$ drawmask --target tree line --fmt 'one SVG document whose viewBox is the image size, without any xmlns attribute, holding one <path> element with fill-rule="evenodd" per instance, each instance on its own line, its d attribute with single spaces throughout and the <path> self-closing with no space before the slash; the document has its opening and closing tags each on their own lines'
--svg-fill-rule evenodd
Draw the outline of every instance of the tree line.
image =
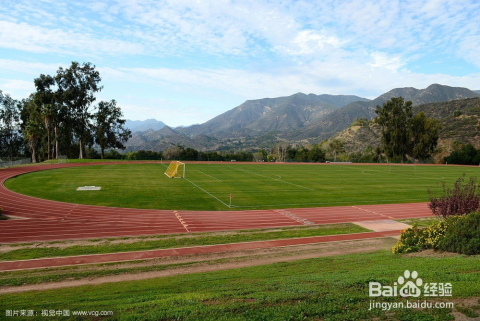
<svg viewBox="0 0 480 321">
<path fill-rule="evenodd" d="M 101 151 L 100 157 L 104 158 L 105 150 L 110 148 L 125 149 L 124 143 L 131 137 L 131 131 L 123 127 L 126 121 L 120 108 L 115 100 L 107 101 L 100 101 L 97 105 L 93 105 L 96 100 L 96 94 L 102 90 L 100 74 L 91 63 L 84 63 L 72 62 L 71 66 L 65 69 L 60 67 L 54 76 L 41 74 L 34 82 L 36 91 L 27 98 L 18 101 L 0 91 L 0 157 L 7 157 L 11 159 L 23 155 L 31 155 L 33 161 L 54 159 L 61 155 L 66 155 L 71 158 L 84 158 L 85 154 L 93 153 L 92 146 L 97 145 Z"/>
<path fill-rule="evenodd" d="M 321 162 L 325 161 L 325 151 L 321 149 L 317 144 L 309 148 L 304 146 L 294 147 L 290 145 L 286 145 L 285 150 L 286 150 L 285 159 L 280 159 L 278 155 L 278 146 L 273 147 L 269 151 L 261 150 L 257 152 L 241 151 L 210 151 L 206 152 L 197 150 L 193 148 L 180 146 L 171 146 L 162 152 L 149 151 L 145 150 L 133 151 L 123 154 L 113 149 L 110 150 L 105 153 L 105 159 L 142 160 L 178 160 L 201 161 L 243 161 L 250 162 L 254 161 L 261 162 L 286 162 Z M 100 155 L 94 151 L 90 151 L 90 158 L 100 158 Z"/>
<path fill-rule="evenodd" d="M 472 144 L 468 143 L 468 144 L 464 145 L 460 148 L 456 150 L 452 151 L 450 155 L 444 158 L 444 162 L 448 164 L 471 165 L 480 165 L 480 149 L 477 150 Z"/>
</svg>

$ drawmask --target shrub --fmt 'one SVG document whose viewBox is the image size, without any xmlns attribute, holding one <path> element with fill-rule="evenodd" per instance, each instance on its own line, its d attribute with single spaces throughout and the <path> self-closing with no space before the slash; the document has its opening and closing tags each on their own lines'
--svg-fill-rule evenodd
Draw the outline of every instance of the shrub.
<svg viewBox="0 0 480 321">
<path fill-rule="evenodd" d="M 456 180 L 453 189 L 446 187 L 445 182 L 442 182 L 443 195 L 437 198 L 436 195 L 429 190 L 429 199 L 430 197 L 429 207 L 432 211 L 434 215 L 440 216 L 444 218 L 454 215 L 464 215 L 478 210 L 480 203 L 480 184 L 477 184 L 477 177 L 470 177 L 469 181 L 465 184 L 465 174 Z"/>
<path fill-rule="evenodd" d="M 455 220 L 447 221 L 443 220 L 432 224 L 426 228 L 418 228 L 415 223 L 412 228 L 409 228 L 402 232 L 399 240 L 396 244 L 392 249 L 392 253 L 408 253 L 417 252 L 421 250 L 428 249 L 438 249 L 439 245 L 445 234 L 448 224 L 450 224 Z"/>
<path fill-rule="evenodd" d="M 427 228 L 421 229 L 414 226 L 402 232 L 400 239 L 392 249 L 392 253 L 411 253 L 426 249 L 433 249 L 469 255 L 473 255 L 480 254 L 480 211 L 478 212 L 473 212 L 467 215 L 459 215 L 451 216 L 446 219 L 433 224 Z"/>
<path fill-rule="evenodd" d="M 396 245 L 392 248 L 392 252 L 398 254 L 417 252 L 421 249 L 420 238 L 423 233 L 422 229 L 418 229 L 415 225 L 411 228 L 407 229 L 401 233 L 399 241 L 397 241 Z"/>
<path fill-rule="evenodd" d="M 454 224 L 449 224 L 446 230 L 445 236 L 443 238 L 440 242 L 438 248 L 444 251 L 454 252 L 462 254 L 471 255 L 480 254 L 480 211 L 478 212 L 456 218 Z"/>
<path fill-rule="evenodd" d="M 476 150 L 472 144 L 468 143 L 460 149 L 454 151 L 448 156 L 444 158 L 444 162 L 446 162 L 449 164 L 472 165 L 478 165 L 480 158 L 480 150 Z"/>
</svg>

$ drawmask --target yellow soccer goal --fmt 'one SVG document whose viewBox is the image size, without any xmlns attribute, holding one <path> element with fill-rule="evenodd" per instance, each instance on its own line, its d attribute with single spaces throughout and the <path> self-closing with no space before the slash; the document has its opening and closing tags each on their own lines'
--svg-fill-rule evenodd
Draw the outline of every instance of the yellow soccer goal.
<svg viewBox="0 0 480 321">
<path fill-rule="evenodd" d="M 164 174 L 171 178 L 184 178 L 185 176 L 185 164 L 181 162 L 177 161 L 172 161 Z"/>
</svg>

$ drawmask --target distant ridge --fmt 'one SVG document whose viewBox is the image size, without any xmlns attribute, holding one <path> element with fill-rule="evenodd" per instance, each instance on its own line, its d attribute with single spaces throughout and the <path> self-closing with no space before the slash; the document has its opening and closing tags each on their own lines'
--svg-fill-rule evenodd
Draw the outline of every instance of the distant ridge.
<svg viewBox="0 0 480 321">
<path fill-rule="evenodd" d="M 393 89 L 388 92 L 383 94 L 371 101 L 363 102 L 353 102 L 340 109 L 334 111 L 317 122 L 298 130 L 283 135 L 283 138 L 293 140 L 315 139 L 320 140 L 325 139 L 346 128 L 357 118 L 364 118 L 371 119 L 376 116 L 374 111 L 377 105 L 381 105 L 393 97 L 402 97 L 407 101 L 412 101 L 414 106 L 427 103 L 434 103 L 469 98 L 480 97 L 480 95 L 466 88 L 458 87 L 453 87 L 436 84 L 433 84 L 424 89 L 418 89 L 411 87 Z"/>
<path fill-rule="evenodd" d="M 319 95 L 298 93 L 291 96 L 253 100 L 247 100 L 242 104 L 202 124 L 193 125 L 188 127 L 177 127 L 173 129 L 160 122 L 164 126 L 158 130 L 145 130 L 134 133 L 132 138 L 127 143 L 127 151 L 143 149 L 161 151 L 173 145 L 180 145 L 201 150 L 257 150 L 261 148 L 268 149 L 280 141 L 292 144 L 318 143 L 349 127 L 356 118 L 363 118 L 371 119 L 376 116 L 374 112 L 376 106 L 381 105 L 393 97 L 401 96 L 408 100 L 412 101 L 414 106 L 425 104 L 443 102 L 480 97 L 480 93 L 464 88 L 433 84 L 424 89 L 418 89 L 411 87 L 393 89 L 372 100 L 350 95 Z"/>
<path fill-rule="evenodd" d="M 125 128 L 126 127 L 132 131 L 132 133 L 139 131 L 146 131 L 150 129 L 154 131 L 156 131 L 166 126 L 164 123 L 155 119 L 148 119 L 143 121 L 137 120 L 138 121 L 126 120 Z"/>
<path fill-rule="evenodd" d="M 177 134 L 177 132 L 168 126 L 164 126 L 164 127 L 157 131 L 157 135 L 158 134 L 162 136 L 171 136 Z"/>
<path fill-rule="evenodd" d="M 270 131 L 289 131 L 301 128 L 317 121 L 333 111 L 346 105 L 354 101 L 368 101 L 368 99 L 350 95 L 320 95 L 298 93 L 290 96 L 274 98 L 267 98 L 255 100 L 248 100 L 239 106 L 232 109 L 210 120 L 203 124 L 191 126 L 182 130 L 185 134 L 192 135 L 209 135 L 219 138 L 229 136 L 258 135 Z"/>
<path fill-rule="evenodd" d="M 474 90 L 474 92 L 480 94 L 480 90 Z"/>
</svg>

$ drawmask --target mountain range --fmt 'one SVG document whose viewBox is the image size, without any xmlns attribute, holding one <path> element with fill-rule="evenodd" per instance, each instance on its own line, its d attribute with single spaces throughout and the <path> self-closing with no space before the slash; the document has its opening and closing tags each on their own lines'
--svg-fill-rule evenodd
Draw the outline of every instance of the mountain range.
<svg viewBox="0 0 480 321">
<path fill-rule="evenodd" d="M 242 104 L 202 124 L 185 127 L 172 128 L 165 126 L 157 130 L 152 130 L 135 132 L 132 137 L 127 143 L 127 150 L 149 149 L 158 151 L 177 144 L 202 150 L 245 149 L 267 148 L 278 141 L 286 141 L 292 143 L 315 143 L 330 137 L 348 127 L 356 118 L 363 118 L 372 119 L 375 115 L 374 111 L 377 105 L 381 105 L 393 97 L 403 96 L 406 101 L 412 101 L 414 106 L 429 103 L 435 103 L 469 98 L 480 97 L 480 91 L 472 91 L 466 88 L 434 84 L 424 89 L 418 89 L 410 87 L 393 89 L 372 100 L 352 95 L 321 95 L 297 93 L 291 96 L 253 100 L 248 100 Z"/>
<path fill-rule="evenodd" d="M 375 109 L 377 105 L 381 105 L 393 97 L 402 97 L 407 101 L 412 101 L 413 107 L 425 103 L 433 103 L 467 98 L 480 97 L 480 95 L 468 89 L 460 87 L 451 87 L 437 84 L 433 84 L 425 89 L 417 89 L 412 87 L 398 88 L 389 91 L 370 101 L 359 101 L 353 102 L 338 110 L 331 113 L 316 123 L 296 131 L 293 131 L 282 136 L 285 140 L 294 140 L 298 141 L 312 138 L 325 139 L 346 128 L 357 118 L 364 118 L 371 119 L 376 116 Z"/>
<path fill-rule="evenodd" d="M 131 130 L 133 132 L 132 133 L 140 131 L 152 130 L 156 131 L 161 129 L 166 126 L 164 123 L 155 119 L 149 119 L 142 121 L 138 121 L 128 120 L 127 118 L 125 125 L 126 128 Z"/>
<path fill-rule="evenodd" d="M 317 122 L 325 116 L 334 111 L 354 101 L 369 101 L 367 99 L 356 96 L 330 95 L 319 95 L 298 93 L 287 97 L 271 98 L 267 98 L 256 100 L 248 100 L 239 106 L 220 115 L 210 120 L 203 124 L 184 128 L 180 132 L 189 135 L 208 135 L 218 138 L 222 138 L 227 136 L 236 137 L 241 137 L 246 135 L 253 136 L 257 136 L 269 131 L 289 131 L 301 128 Z"/>
</svg>

